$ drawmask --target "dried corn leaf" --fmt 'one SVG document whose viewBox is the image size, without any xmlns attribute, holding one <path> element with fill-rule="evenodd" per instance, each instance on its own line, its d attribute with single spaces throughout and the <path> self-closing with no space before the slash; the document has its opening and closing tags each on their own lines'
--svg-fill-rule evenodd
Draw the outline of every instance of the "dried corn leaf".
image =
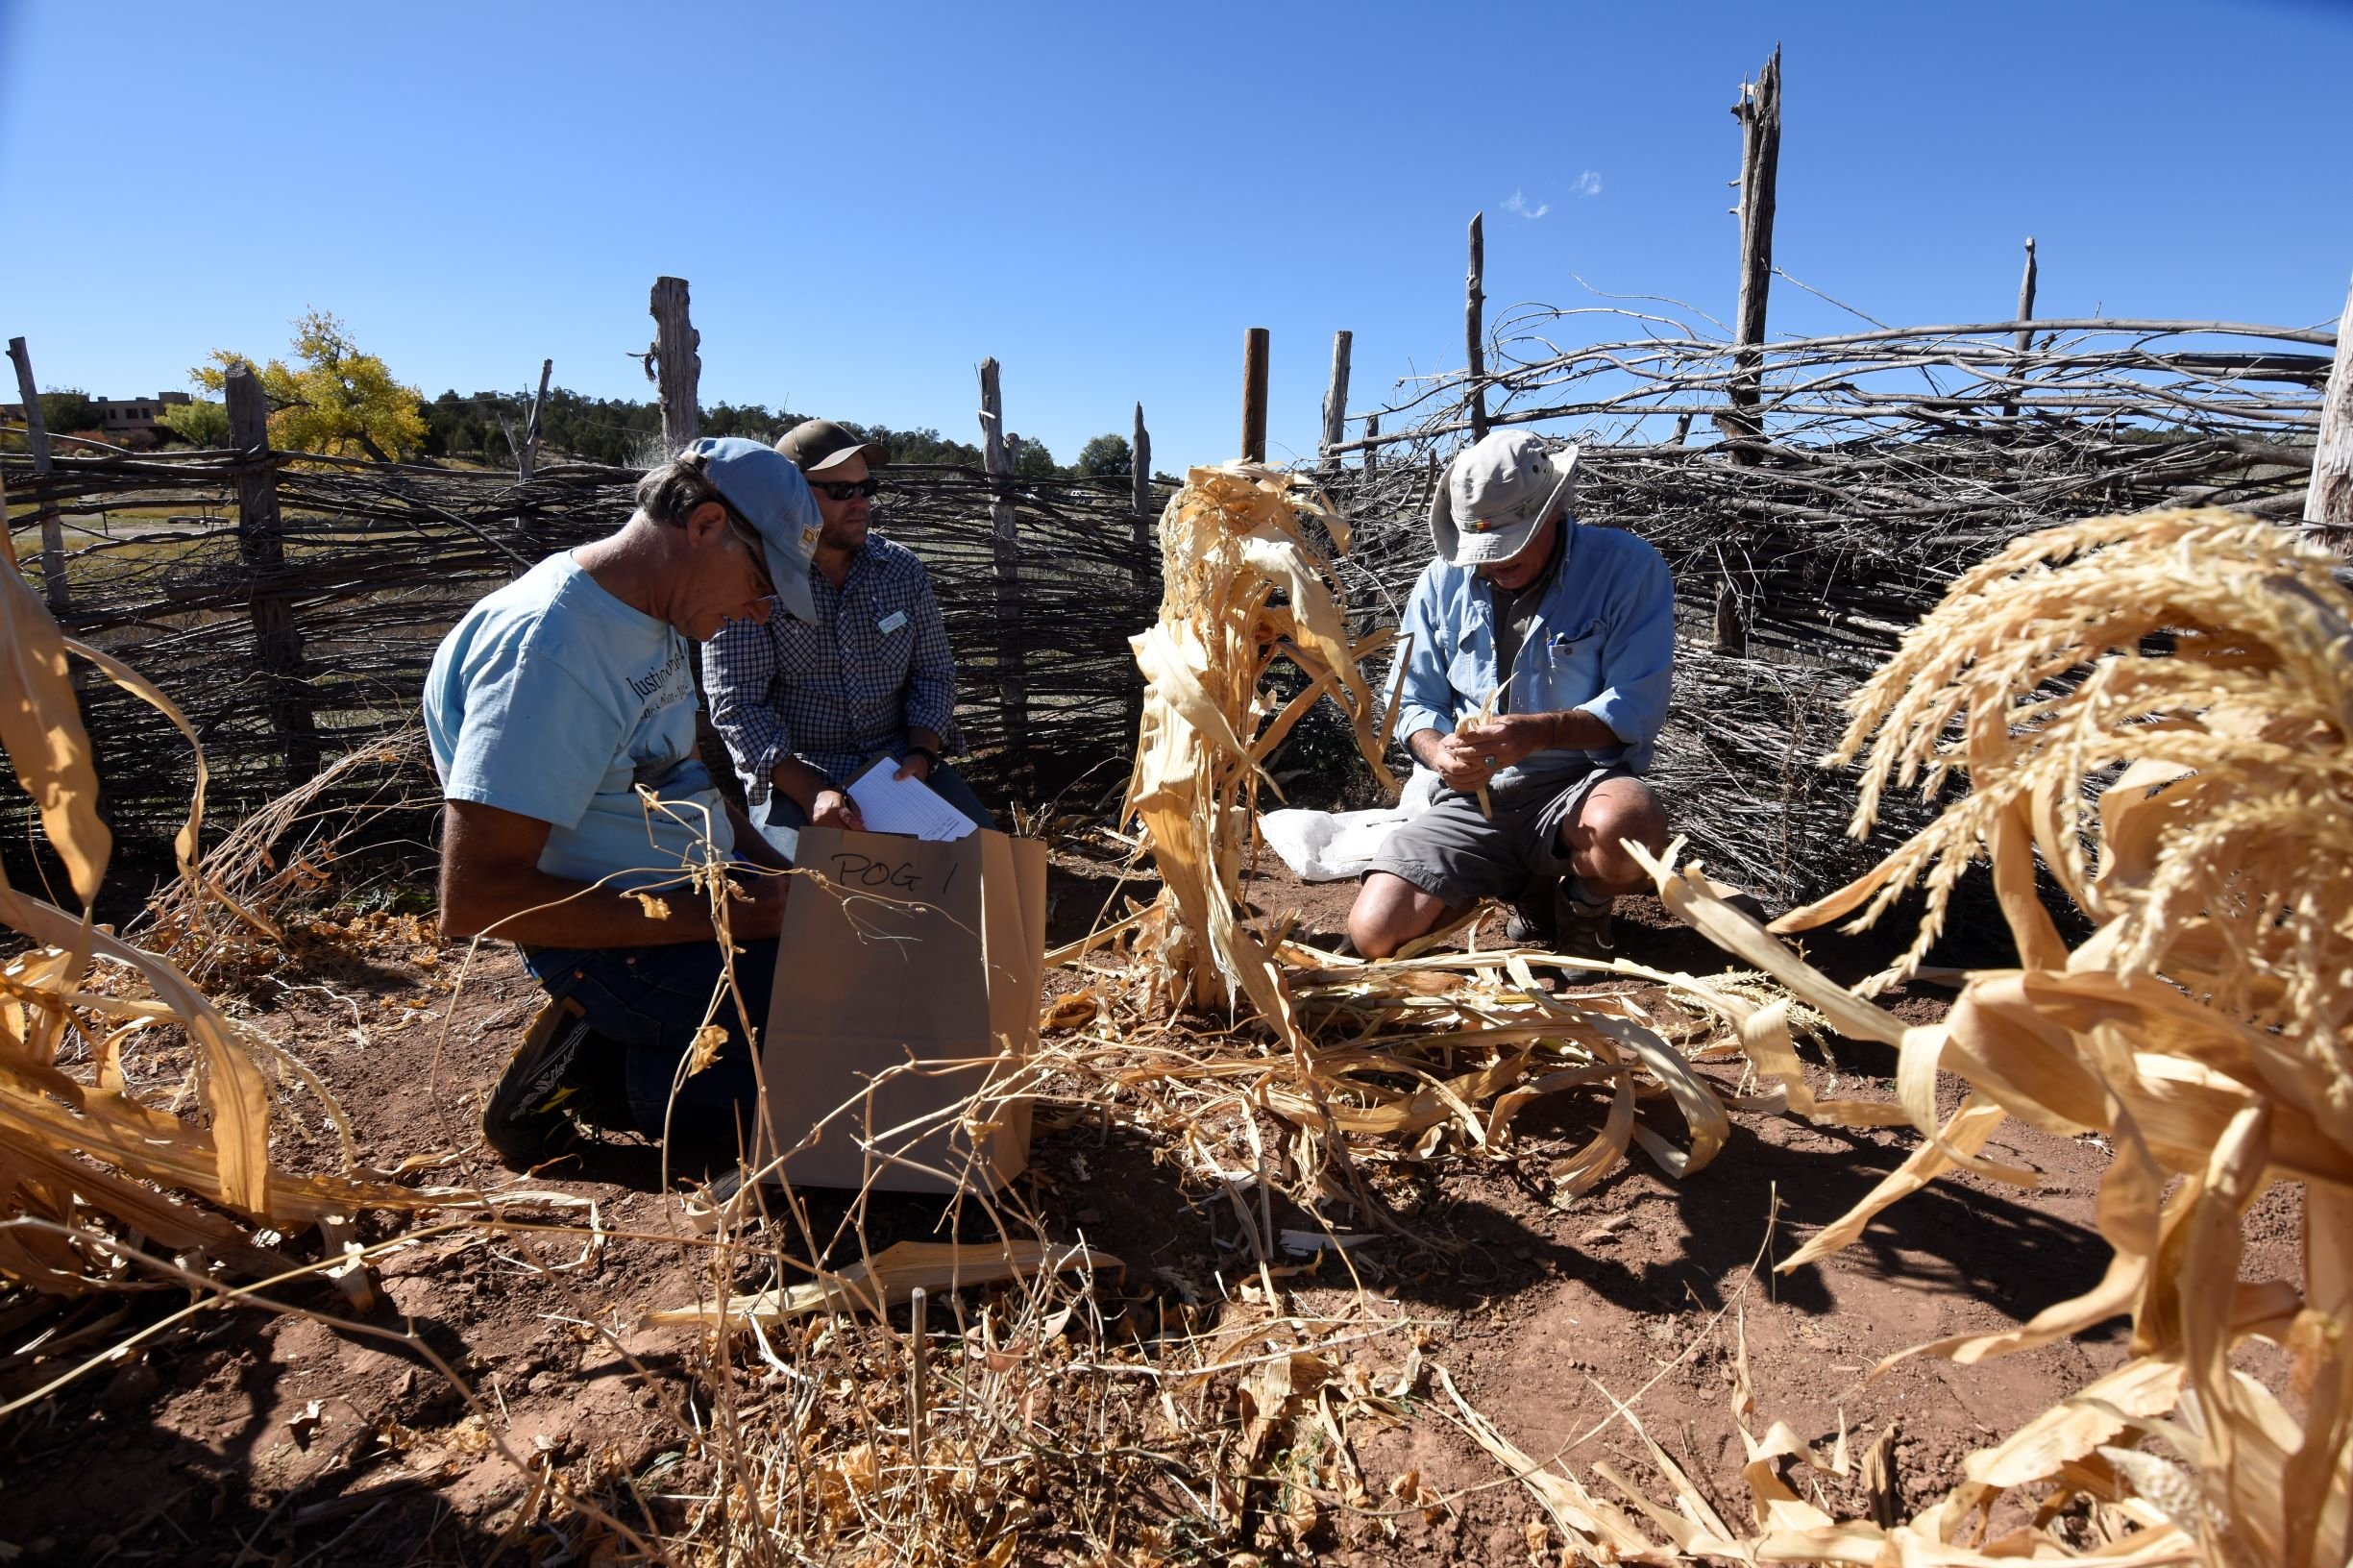
<svg viewBox="0 0 2353 1568">
<path fill-rule="evenodd" d="M 1116 1256 L 1083 1246 L 1016 1240 L 979 1243 L 897 1242 L 867 1260 L 798 1285 L 731 1297 L 723 1304 L 701 1304 L 650 1311 L 647 1323 L 669 1326 L 703 1323 L 774 1323 L 817 1311 L 883 1311 L 907 1303 L 914 1291 L 969 1288 L 1050 1273 L 1116 1271 L 1125 1267 Z"/>
<path fill-rule="evenodd" d="M 1432 1367 L 1432 1379 L 1455 1406 L 1453 1419 L 1525 1485 L 1575 1550 L 1594 1560 L 1671 1564 L 1680 1560 L 1676 1553 L 1655 1545 L 1621 1508 L 1592 1497 L 1575 1478 L 1539 1463 L 1508 1440 L 1460 1394 L 1443 1365 Z"/>
<path fill-rule="evenodd" d="M 43 832 L 63 862 L 77 896 L 86 907 L 94 901 L 111 850 L 111 834 L 97 813 L 98 782 L 69 674 L 63 637 L 54 619 L 12 561 L 0 562 L 0 638 L 5 638 L 6 655 L 0 659 L 0 745 L 5 745 L 18 781 L 38 806 Z"/>
</svg>

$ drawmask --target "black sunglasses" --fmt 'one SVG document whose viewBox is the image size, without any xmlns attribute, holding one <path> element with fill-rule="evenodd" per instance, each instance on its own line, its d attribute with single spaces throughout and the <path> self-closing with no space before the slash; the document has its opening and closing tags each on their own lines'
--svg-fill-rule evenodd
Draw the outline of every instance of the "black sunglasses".
<svg viewBox="0 0 2353 1568">
<path fill-rule="evenodd" d="M 880 490 L 880 480 L 870 477 L 861 481 L 841 481 L 810 480 L 811 487 L 837 502 L 846 502 L 855 497 L 873 498 Z"/>
</svg>

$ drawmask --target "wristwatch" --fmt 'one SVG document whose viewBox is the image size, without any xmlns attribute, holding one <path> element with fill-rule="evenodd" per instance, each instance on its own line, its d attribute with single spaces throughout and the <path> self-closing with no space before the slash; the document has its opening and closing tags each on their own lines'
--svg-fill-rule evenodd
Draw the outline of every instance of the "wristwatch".
<svg viewBox="0 0 2353 1568">
<path fill-rule="evenodd" d="M 939 753 L 930 747 L 914 744 L 906 748 L 906 756 L 910 760 L 919 754 L 927 760 L 926 773 L 940 766 L 942 760 Z"/>
</svg>

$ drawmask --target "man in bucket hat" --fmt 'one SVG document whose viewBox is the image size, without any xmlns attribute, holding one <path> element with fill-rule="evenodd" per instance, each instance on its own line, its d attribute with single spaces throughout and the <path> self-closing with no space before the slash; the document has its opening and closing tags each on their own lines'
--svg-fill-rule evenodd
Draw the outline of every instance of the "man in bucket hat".
<svg viewBox="0 0 2353 1568">
<path fill-rule="evenodd" d="M 1571 511 L 1580 452 L 1574 445 L 1554 451 L 1531 433 L 1494 431 L 1456 457 L 1434 498 L 1430 522 L 1436 555 L 1414 587 L 1404 617 L 1400 656 L 1407 661 L 1396 728 L 1416 759 L 1438 774 L 1444 786 L 1432 809 L 1397 827 L 1377 853 L 1348 918 L 1349 937 L 1362 955 L 1383 958 L 1490 896 L 1516 904 L 1510 937 L 1588 959 L 1612 956 L 1611 900 L 1649 880 L 1620 841 L 1664 849 L 1668 828 L 1658 800 L 1642 779 L 1666 713 L 1673 657 L 1671 576 L 1657 551 L 1630 532 L 1579 526 Z"/>
<path fill-rule="evenodd" d="M 701 1071 L 681 1075 L 681 1063 L 699 1039 L 725 963 L 705 891 L 711 874 L 735 868 L 727 926 L 738 948 L 733 967 L 750 1017 L 766 1018 L 786 892 L 782 859 L 722 799 L 699 755 L 689 642 L 706 641 L 729 623 L 766 620 L 772 596 L 795 618 L 814 616 L 806 573 L 822 523 L 803 477 L 790 460 L 755 441 L 702 439 L 640 479 L 633 515 L 615 534 L 549 558 L 474 605 L 437 648 L 423 698 L 429 740 L 445 796 L 440 925 L 447 937 L 497 936 L 516 943 L 551 999 L 484 1108 L 485 1139 L 508 1164 L 526 1167 L 560 1151 L 572 1133 L 569 1113 L 602 1126 L 724 1136 L 754 1123 L 758 1083 L 734 1005 L 716 1013 L 727 1039 Z"/>
<path fill-rule="evenodd" d="M 916 776 L 980 826 L 995 826 L 992 813 L 943 755 L 954 749 L 954 661 L 936 595 L 921 561 L 906 548 L 870 531 L 877 468 L 889 461 L 886 450 L 828 419 L 796 425 L 776 445 L 808 479 L 823 523 L 798 587 L 814 603 L 814 617 L 734 623 L 704 648 L 702 672 L 712 718 L 744 784 L 751 821 L 771 845 L 789 857 L 797 854 L 799 828 L 810 823 L 857 829 L 864 825 L 846 786 L 878 755 L 892 758 L 898 777 Z"/>
</svg>

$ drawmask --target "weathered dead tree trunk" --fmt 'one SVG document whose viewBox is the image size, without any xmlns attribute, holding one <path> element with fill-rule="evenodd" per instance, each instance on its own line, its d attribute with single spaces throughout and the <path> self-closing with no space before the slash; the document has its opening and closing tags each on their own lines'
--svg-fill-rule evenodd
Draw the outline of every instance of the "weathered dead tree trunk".
<svg viewBox="0 0 2353 1568">
<path fill-rule="evenodd" d="M 2349 293 L 2340 324 L 2316 437 L 2312 476 L 2301 518 L 2308 531 L 2320 543 L 2343 555 L 2353 547 L 2353 291 Z"/>
<path fill-rule="evenodd" d="M 657 324 L 657 334 L 650 350 L 652 368 L 658 375 L 666 452 L 673 455 L 699 436 L 699 332 L 692 328 L 689 311 L 689 284 L 684 279 L 661 277 L 652 287 L 650 309 Z"/>
<path fill-rule="evenodd" d="M 1474 442 L 1487 433 L 1488 426 L 1483 389 L 1484 365 L 1483 343 L 1483 212 L 1473 214 L 1468 233 L 1468 265 L 1466 282 L 1465 328 L 1468 386 L 1465 406 Z"/>
<path fill-rule="evenodd" d="M 987 356 L 979 368 L 984 464 L 993 486 L 991 509 L 995 595 L 994 603 L 999 689 L 1011 774 L 1026 797 L 1031 777 L 1028 750 L 1028 718 L 1024 654 L 1020 632 L 1020 578 L 1017 515 L 1011 497 L 1016 476 L 1005 434 L 998 361 Z"/>
<path fill-rule="evenodd" d="M 1268 328 L 1246 328 L 1242 424 L 1242 459 L 1249 462 L 1262 463 L 1265 461 L 1270 343 Z"/>
<path fill-rule="evenodd" d="M 518 437 L 511 422 L 502 408 L 498 413 L 500 424 L 515 456 L 519 480 L 527 480 L 532 478 L 537 448 L 541 441 L 544 412 L 551 371 L 551 358 L 544 359 L 537 393 L 528 409 L 524 433 Z"/>
<path fill-rule="evenodd" d="M 1744 83 L 1732 111 L 1743 127 L 1743 161 L 1740 185 L 1741 271 L 1735 326 L 1735 373 L 1728 392 L 1733 412 L 1724 425 L 1736 462 L 1752 465 L 1760 456 L 1754 446 L 1761 434 L 1761 361 L 1766 333 L 1780 127 L 1780 51 L 1778 45 L 1753 83 Z"/>
<path fill-rule="evenodd" d="M 1341 462 L 1336 450 L 1344 437 L 1345 410 L 1350 372 L 1352 332 L 1342 330 L 1335 332 L 1331 376 L 1322 409 L 1322 431 L 1319 449 L 1319 466 L 1326 470 L 1336 470 Z"/>
<path fill-rule="evenodd" d="M 301 689 L 304 662 L 302 639 L 293 615 L 292 600 L 280 580 L 285 573 L 282 527 L 278 504 L 276 463 L 269 447 L 267 398 L 250 364 L 231 366 L 224 386 L 232 444 L 242 460 L 237 476 L 239 560 L 251 579 L 247 604 L 255 631 L 254 666 L 263 687 L 266 708 L 289 783 L 306 782 L 317 772 L 321 758 L 312 711 Z"/>
<path fill-rule="evenodd" d="M 8 351 L 13 362 L 24 411 L 29 448 L 36 478 L 49 474 L 53 467 L 50 445 L 25 337 L 11 338 Z M 69 606 L 69 596 L 62 546 L 61 520 L 54 506 L 44 502 L 38 510 L 45 598 L 53 613 L 63 613 Z"/>
</svg>

